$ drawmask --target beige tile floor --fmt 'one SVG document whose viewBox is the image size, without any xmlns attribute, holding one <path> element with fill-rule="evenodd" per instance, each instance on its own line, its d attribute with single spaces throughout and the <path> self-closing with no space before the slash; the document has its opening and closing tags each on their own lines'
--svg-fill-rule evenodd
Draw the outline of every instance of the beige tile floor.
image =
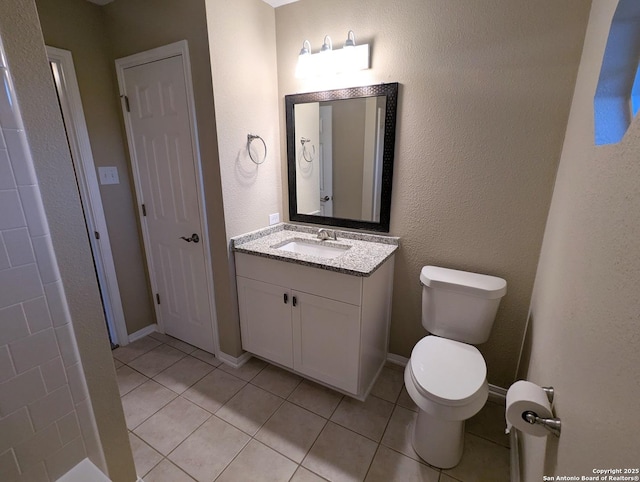
<svg viewBox="0 0 640 482">
<path fill-rule="evenodd" d="M 237 370 L 222 364 L 212 355 L 165 335 L 155 333 L 113 352 L 119 387 L 138 475 L 146 482 L 279 481 L 304 482 L 324 481 L 360 481 L 497 482 L 509 480 L 509 457 L 508 440 L 503 433 L 503 407 L 489 402 L 479 414 L 467 422 L 464 455 L 460 464 L 453 469 L 441 471 L 422 462 L 412 449 L 409 439 L 410 427 L 416 417 L 416 408 L 404 389 L 402 368 L 390 365 L 385 367 L 366 402 L 359 402 L 254 358 Z"/>
</svg>

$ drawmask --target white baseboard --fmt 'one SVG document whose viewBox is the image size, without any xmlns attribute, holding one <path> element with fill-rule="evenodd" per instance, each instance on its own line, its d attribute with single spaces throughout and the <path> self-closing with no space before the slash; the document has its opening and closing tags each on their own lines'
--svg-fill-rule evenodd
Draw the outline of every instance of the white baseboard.
<svg viewBox="0 0 640 482">
<path fill-rule="evenodd" d="M 157 329 L 158 325 L 154 323 L 143 328 L 129 335 L 128 339 L 130 343 L 142 338 L 154 332 L 158 331 Z"/>
<path fill-rule="evenodd" d="M 249 352 L 245 352 L 239 357 L 234 357 L 230 355 L 223 352 L 218 353 L 218 358 L 224 363 L 234 368 L 238 368 L 245 364 L 252 356 Z"/>
<path fill-rule="evenodd" d="M 387 353 L 387 361 L 390 363 L 404 367 L 405 366 L 406 366 L 409 360 L 408 358 L 395 354 L 391 353 Z"/>
<path fill-rule="evenodd" d="M 489 384 L 489 400 L 495 403 L 501 404 L 502 406 L 506 405 L 506 397 L 507 389 L 497 386 Z"/>
<path fill-rule="evenodd" d="M 507 390 L 501 387 L 489 384 L 489 400 L 495 403 L 506 405 L 506 394 Z M 387 353 L 387 361 L 396 365 L 402 366 L 406 366 L 409 360 L 408 358 L 392 353 Z"/>
</svg>

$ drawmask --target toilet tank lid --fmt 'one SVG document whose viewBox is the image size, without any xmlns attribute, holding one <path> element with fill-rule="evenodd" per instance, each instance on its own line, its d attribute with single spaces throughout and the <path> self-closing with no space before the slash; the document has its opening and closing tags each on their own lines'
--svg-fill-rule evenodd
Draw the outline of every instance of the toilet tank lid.
<svg viewBox="0 0 640 482">
<path fill-rule="evenodd" d="M 479 297 L 490 299 L 502 298 L 506 293 L 507 282 L 501 278 L 487 275 L 433 266 L 426 266 L 421 269 L 420 280 L 425 286 L 459 292 Z"/>
</svg>

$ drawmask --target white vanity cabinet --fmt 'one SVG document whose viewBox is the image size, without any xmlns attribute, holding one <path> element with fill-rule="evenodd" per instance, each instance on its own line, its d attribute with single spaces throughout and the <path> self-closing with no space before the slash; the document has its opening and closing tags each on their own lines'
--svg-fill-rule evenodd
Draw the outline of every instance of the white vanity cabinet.
<svg viewBox="0 0 640 482">
<path fill-rule="evenodd" d="M 245 350 L 289 368 L 293 368 L 293 349 L 292 340 L 293 334 L 291 318 L 291 291 L 280 286 L 244 277 L 237 276 L 237 285 L 242 334 L 242 345 Z"/>
<path fill-rule="evenodd" d="M 390 318 L 393 269 L 393 255 L 369 276 L 355 276 L 278 260 L 236 252 L 236 273 L 243 348 L 248 352 L 360 399 L 367 395 L 386 359 Z"/>
</svg>

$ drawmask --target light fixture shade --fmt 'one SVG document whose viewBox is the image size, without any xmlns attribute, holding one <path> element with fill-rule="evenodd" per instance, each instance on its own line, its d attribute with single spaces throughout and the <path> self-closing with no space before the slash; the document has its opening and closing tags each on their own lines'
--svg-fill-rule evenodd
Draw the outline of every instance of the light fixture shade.
<svg viewBox="0 0 640 482">
<path fill-rule="evenodd" d="M 307 40 L 306 39 L 303 43 L 303 47 L 300 51 L 298 56 L 309 55 L 311 54 L 311 49 L 310 42 Z"/>
<path fill-rule="evenodd" d="M 296 78 L 304 78 L 312 76 L 314 74 L 313 69 L 313 62 L 312 58 L 310 42 L 307 40 L 305 40 L 298 56 L 298 60 L 296 66 L 296 70 L 295 74 Z"/>
<path fill-rule="evenodd" d="M 331 51 L 332 49 L 332 42 L 330 36 L 326 35 L 324 38 L 323 44 L 321 48 L 320 52 L 324 52 Z"/>
<path fill-rule="evenodd" d="M 334 51 L 336 66 L 335 70 L 340 73 L 355 72 L 368 69 L 370 68 L 369 59 L 369 44 L 363 44 L 346 47 L 340 50 Z"/>
<path fill-rule="evenodd" d="M 332 47 L 332 42 L 330 37 L 326 35 L 322 46 L 319 54 L 317 58 L 317 62 L 316 66 L 318 75 L 329 75 L 334 74 L 336 70 L 335 65 L 334 53 Z"/>
<path fill-rule="evenodd" d="M 349 29 L 348 34 L 346 42 L 345 40 L 344 48 L 353 47 L 355 47 L 356 43 L 355 42 L 355 35 L 353 31 Z"/>
</svg>

